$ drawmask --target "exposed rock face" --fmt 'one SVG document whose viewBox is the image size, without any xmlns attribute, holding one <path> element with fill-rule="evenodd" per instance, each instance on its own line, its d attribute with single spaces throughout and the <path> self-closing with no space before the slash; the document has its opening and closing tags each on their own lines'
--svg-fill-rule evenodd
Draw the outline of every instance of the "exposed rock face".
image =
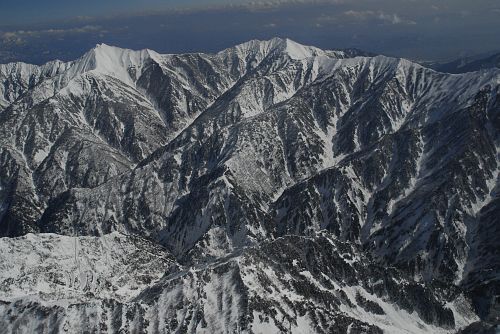
<svg viewBox="0 0 500 334">
<path fill-rule="evenodd" d="M 33 248 L 39 254 L 45 245 L 90 240 L 99 244 L 114 236 L 137 247 L 137 258 L 153 261 L 151 273 L 134 267 L 120 285 L 146 274 L 145 285 L 136 286 L 137 295 L 120 296 L 122 286 L 93 288 L 91 295 L 70 294 L 51 277 L 32 277 L 56 288 L 35 287 L 28 293 L 19 277 L 3 277 L 2 288 L 20 291 L 17 297 L 3 295 L 3 309 L 10 315 L 0 318 L 12 330 L 28 331 L 29 326 L 44 326 L 54 331 L 115 331 L 260 333 L 265 332 L 454 332 L 487 325 L 473 322 L 498 320 L 499 241 L 500 70 L 453 75 L 439 73 L 405 60 L 345 51 L 325 51 L 278 38 L 268 41 L 253 41 L 213 54 L 161 55 L 149 50 L 133 51 L 101 45 L 71 63 L 54 62 L 40 67 L 23 64 L 0 65 L 0 79 L 4 81 L 0 108 L 0 242 L 21 264 Z M 108 282 L 112 274 L 90 265 L 88 271 Z M 76 260 L 59 263 L 63 272 L 80 260 Z M 44 254 L 43 261 L 58 261 L 58 254 Z M 29 239 L 12 238 L 30 233 L 57 233 L 59 235 L 29 234 Z M 130 253 L 119 250 L 122 264 Z M 48 315 L 40 323 L 37 314 Z"/>
</svg>

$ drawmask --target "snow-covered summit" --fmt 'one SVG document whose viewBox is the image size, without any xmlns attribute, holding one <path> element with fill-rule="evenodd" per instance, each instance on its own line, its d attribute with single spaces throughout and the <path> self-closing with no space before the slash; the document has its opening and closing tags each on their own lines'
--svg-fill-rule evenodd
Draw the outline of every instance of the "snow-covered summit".
<svg viewBox="0 0 500 334">
<path fill-rule="evenodd" d="M 161 58 L 159 54 L 151 50 L 147 49 L 137 51 L 111 46 L 104 44 L 98 44 L 83 56 L 72 64 L 71 69 L 71 73 L 84 73 L 90 71 L 94 71 L 103 74 L 112 76 L 130 85 L 134 85 L 135 80 L 140 76 L 142 69 L 149 60 L 157 60 Z"/>
<path fill-rule="evenodd" d="M 316 56 L 322 56 L 326 55 L 326 52 L 318 48 L 311 46 L 305 46 L 287 38 L 282 38 L 276 37 L 269 40 L 252 40 L 238 45 L 233 48 L 242 54 L 260 54 L 264 56 L 274 53 L 280 53 L 288 55 L 292 59 L 298 60 Z M 225 52 L 225 50 L 220 52 Z"/>
</svg>

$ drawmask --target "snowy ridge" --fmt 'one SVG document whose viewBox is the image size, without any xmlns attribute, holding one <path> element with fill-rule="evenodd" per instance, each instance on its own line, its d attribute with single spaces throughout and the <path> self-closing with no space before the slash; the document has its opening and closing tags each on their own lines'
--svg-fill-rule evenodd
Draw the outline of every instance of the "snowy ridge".
<svg viewBox="0 0 500 334">
<path fill-rule="evenodd" d="M 274 38 L 266 41 L 254 40 L 236 46 L 233 48 L 242 54 L 255 53 L 262 54 L 264 57 L 272 53 L 278 52 L 287 54 L 292 59 L 298 60 L 315 56 L 325 56 L 326 52 L 315 47 L 302 45 L 289 39 Z M 224 53 L 231 49 L 230 49 L 219 52 Z"/>
<path fill-rule="evenodd" d="M 125 83 L 135 86 L 135 81 L 142 73 L 142 69 L 146 62 L 151 59 L 160 59 L 160 55 L 152 51 L 148 50 L 135 51 L 109 46 L 105 44 L 100 44 L 84 56 L 78 61 L 75 71 L 80 72 L 95 71 L 99 73 L 112 76 L 120 80 Z"/>
<path fill-rule="evenodd" d="M 0 64 L 0 82 L 4 83 L 0 87 L 0 110 L 5 108 L 17 99 L 25 91 L 31 88 L 46 78 L 50 78 L 66 70 L 68 64 L 57 60 L 40 66 L 22 63 L 18 63 Z"/>
</svg>

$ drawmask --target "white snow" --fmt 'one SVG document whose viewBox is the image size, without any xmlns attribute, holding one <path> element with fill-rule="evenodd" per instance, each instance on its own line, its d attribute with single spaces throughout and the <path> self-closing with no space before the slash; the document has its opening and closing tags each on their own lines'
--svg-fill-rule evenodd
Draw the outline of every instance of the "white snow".
<svg viewBox="0 0 500 334">
<path fill-rule="evenodd" d="M 35 296 L 39 299 L 55 302 L 68 299 L 75 300 L 84 300 L 87 292 L 97 293 L 101 298 L 106 297 L 122 300 L 128 300 L 136 295 L 147 286 L 139 278 L 149 276 L 153 282 L 162 276 L 166 265 L 171 262 L 169 254 L 153 253 L 156 247 L 146 243 L 143 250 L 151 253 L 147 255 L 138 253 L 137 243 L 125 236 L 116 232 L 102 237 L 71 237 L 52 234 L 28 234 L 24 237 L 14 238 L 0 238 L 0 284 L 4 287 L 0 292 L 0 300 L 12 300 L 29 296 Z M 136 263 L 147 259 L 152 262 Z"/>
</svg>

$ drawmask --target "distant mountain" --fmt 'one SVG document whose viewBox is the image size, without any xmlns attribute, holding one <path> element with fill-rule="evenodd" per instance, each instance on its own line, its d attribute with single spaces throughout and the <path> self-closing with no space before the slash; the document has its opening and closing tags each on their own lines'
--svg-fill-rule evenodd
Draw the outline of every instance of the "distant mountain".
<svg viewBox="0 0 500 334">
<path fill-rule="evenodd" d="M 490 69 L 495 68 L 500 68 L 500 52 L 498 53 L 482 55 L 471 57 L 460 58 L 450 62 L 440 62 L 428 63 L 427 65 L 432 68 L 438 71 L 448 73 L 454 73 L 454 74 L 471 72 Z"/>
<path fill-rule="evenodd" d="M 73 62 L 51 62 L 42 66 L 15 63 L 0 65 L 0 266 L 0 327 L 10 332 L 38 332 L 263 333 L 451 333 L 490 330 L 499 321 L 500 242 L 500 73 L 499 69 L 455 75 L 437 72 L 404 59 L 368 55 L 356 50 L 328 51 L 277 38 L 267 41 L 252 41 L 212 54 L 162 55 L 150 50 L 133 51 L 100 44 Z"/>
</svg>

